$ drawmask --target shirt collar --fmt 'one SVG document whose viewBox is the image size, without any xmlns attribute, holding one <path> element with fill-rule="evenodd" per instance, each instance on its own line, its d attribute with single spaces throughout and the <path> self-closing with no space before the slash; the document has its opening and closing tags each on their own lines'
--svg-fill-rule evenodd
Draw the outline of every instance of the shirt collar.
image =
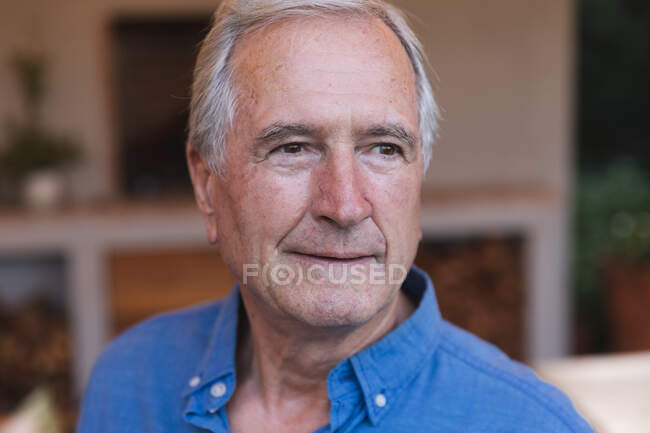
<svg viewBox="0 0 650 433">
<path fill-rule="evenodd" d="M 440 337 L 441 318 L 431 281 L 427 274 L 413 265 L 401 288 L 418 306 L 410 317 L 394 330 L 372 345 L 342 362 L 351 364 L 362 391 L 368 417 L 374 426 L 389 410 L 398 395 L 417 374 L 436 349 Z M 188 378 L 188 383 L 182 395 L 190 398 L 185 413 L 186 417 L 216 412 L 228 401 L 235 387 L 235 359 L 237 336 L 237 326 L 241 303 L 238 285 L 235 285 L 218 314 L 209 343 L 193 378 Z M 218 398 L 211 392 L 216 383 L 222 383 L 227 391 Z M 336 385 L 329 382 L 328 388 Z"/>
<path fill-rule="evenodd" d="M 370 421 L 374 425 L 388 412 L 399 394 L 421 370 L 436 350 L 440 336 L 442 320 L 435 296 L 432 282 L 426 273 L 413 265 L 401 288 L 418 306 L 410 317 L 391 332 L 375 343 L 350 358 L 357 378 L 363 390 L 365 404 Z"/>
<path fill-rule="evenodd" d="M 235 360 L 237 337 L 237 326 L 239 317 L 240 301 L 239 287 L 236 283 L 218 313 L 208 345 L 196 369 L 193 377 L 187 378 L 188 382 L 183 392 L 183 397 L 190 397 L 185 410 L 186 419 L 204 416 L 209 413 L 215 413 L 228 401 L 236 385 L 235 366 Z M 218 383 L 225 388 L 225 393 L 221 392 L 215 393 L 213 389 Z"/>
</svg>

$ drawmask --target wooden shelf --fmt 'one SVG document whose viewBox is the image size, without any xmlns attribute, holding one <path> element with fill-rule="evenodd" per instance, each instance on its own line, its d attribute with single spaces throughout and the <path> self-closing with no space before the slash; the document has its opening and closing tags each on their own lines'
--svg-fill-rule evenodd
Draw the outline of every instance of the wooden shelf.
<svg viewBox="0 0 650 433">
<path fill-rule="evenodd" d="M 69 206 L 47 213 L 36 213 L 21 209 L 0 209 L 0 254 L 9 256 L 53 251 L 64 255 L 68 274 L 68 292 L 72 323 L 77 389 L 82 390 L 97 355 L 113 333 L 110 300 L 110 259 L 113 252 L 202 248 L 208 246 L 202 218 L 191 196 L 171 199 L 150 201 L 115 201 Z M 447 239 L 454 236 L 472 236 L 488 234 L 520 234 L 525 241 L 526 303 L 524 358 L 534 360 L 559 356 L 568 352 L 569 295 L 566 276 L 567 256 L 565 241 L 567 215 L 559 193 L 532 186 L 508 187 L 493 184 L 480 187 L 456 186 L 423 189 L 422 230 L 425 237 Z"/>
</svg>

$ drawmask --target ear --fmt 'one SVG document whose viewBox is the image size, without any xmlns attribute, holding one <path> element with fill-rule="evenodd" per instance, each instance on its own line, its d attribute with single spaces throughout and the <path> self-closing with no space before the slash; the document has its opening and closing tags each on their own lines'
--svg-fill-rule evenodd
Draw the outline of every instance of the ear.
<svg viewBox="0 0 650 433">
<path fill-rule="evenodd" d="M 200 153 L 194 149 L 189 141 L 186 143 L 186 158 L 194 192 L 196 202 L 203 216 L 209 242 L 214 244 L 218 241 L 215 210 L 213 198 L 210 194 L 210 184 L 213 180 L 214 172 L 208 167 Z"/>
</svg>

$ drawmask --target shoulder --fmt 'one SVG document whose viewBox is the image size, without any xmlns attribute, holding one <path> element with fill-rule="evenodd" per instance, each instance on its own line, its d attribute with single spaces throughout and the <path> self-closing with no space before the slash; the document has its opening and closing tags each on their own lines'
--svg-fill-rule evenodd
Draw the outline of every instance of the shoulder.
<svg viewBox="0 0 650 433">
<path fill-rule="evenodd" d="M 503 431 L 507 431 L 507 425 L 516 422 L 518 431 L 592 432 L 592 430 L 583 418 L 579 415 L 566 395 L 558 389 L 542 380 L 528 367 L 511 359 L 496 347 L 465 331 L 448 322 L 444 321 L 439 349 L 441 366 L 446 369 L 446 373 L 463 386 L 458 389 L 472 390 L 471 395 L 464 395 L 463 398 L 469 398 L 477 408 L 483 408 L 489 411 L 491 423 L 502 423 Z"/>
<path fill-rule="evenodd" d="M 122 367 L 137 366 L 143 363 L 150 363 L 153 359 L 158 363 L 163 363 L 173 354 L 174 358 L 193 355 L 194 353 L 201 354 L 211 335 L 223 301 L 216 301 L 154 316 L 132 327 L 111 341 L 102 352 L 95 365 L 94 370 L 112 367 Z"/>
<path fill-rule="evenodd" d="M 199 363 L 212 334 L 223 300 L 155 316 L 129 329 L 107 345 L 96 361 L 84 393 L 79 421 L 79 431 L 121 431 L 128 426 L 136 430 L 143 428 L 141 417 L 146 415 L 135 410 L 142 407 L 142 401 L 148 401 L 149 419 L 161 419 L 167 413 L 181 413 L 181 409 L 167 406 L 181 403 L 182 399 L 164 398 L 160 396 L 181 395 L 187 381 Z M 114 422 L 118 413 L 121 418 L 122 426 L 118 429 Z"/>
</svg>

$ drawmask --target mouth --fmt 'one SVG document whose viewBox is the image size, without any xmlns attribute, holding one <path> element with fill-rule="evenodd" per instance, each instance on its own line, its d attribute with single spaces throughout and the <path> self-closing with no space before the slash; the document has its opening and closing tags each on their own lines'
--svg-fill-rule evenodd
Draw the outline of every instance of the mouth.
<svg viewBox="0 0 650 433">
<path fill-rule="evenodd" d="M 346 253 L 321 252 L 307 253 L 293 251 L 289 253 L 296 257 L 299 261 L 306 262 L 310 264 L 330 265 L 345 264 L 349 265 L 358 264 L 365 264 L 374 263 L 377 261 L 375 256 L 362 253 L 356 253 L 352 252 Z"/>
</svg>

